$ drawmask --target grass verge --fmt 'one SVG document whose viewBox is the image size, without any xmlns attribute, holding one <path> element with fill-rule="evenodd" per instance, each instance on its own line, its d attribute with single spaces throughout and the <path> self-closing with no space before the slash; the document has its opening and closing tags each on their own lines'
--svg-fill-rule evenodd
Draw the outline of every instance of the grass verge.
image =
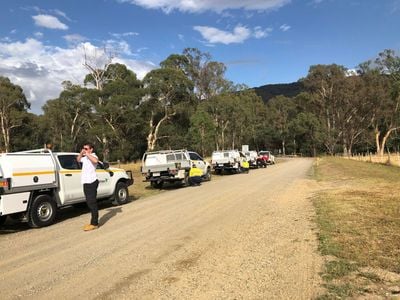
<svg viewBox="0 0 400 300">
<path fill-rule="evenodd" d="M 320 252 L 328 258 L 323 275 L 327 292 L 321 299 L 339 299 L 363 296 L 393 297 L 400 295 L 400 168 L 347 160 L 339 158 L 324 157 L 317 160 L 313 176 L 320 182 L 321 189 L 314 199 L 317 214 L 316 219 L 319 229 Z"/>
<path fill-rule="evenodd" d="M 149 196 L 155 195 L 161 193 L 162 191 L 163 190 L 153 188 L 151 187 L 149 182 L 143 182 L 144 177 L 142 175 L 140 171 L 141 163 L 130 163 L 128 164 L 122 164 L 114 167 L 122 168 L 123 169 L 132 171 L 134 182 L 134 184 L 129 187 L 129 193 L 131 197 L 135 200 Z"/>
</svg>

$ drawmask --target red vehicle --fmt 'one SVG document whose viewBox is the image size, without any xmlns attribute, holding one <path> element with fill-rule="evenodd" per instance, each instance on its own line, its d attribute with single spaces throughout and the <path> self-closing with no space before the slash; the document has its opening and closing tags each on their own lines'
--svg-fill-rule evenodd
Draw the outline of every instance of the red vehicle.
<svg viewBox="0 0 400 300">
<path fill-rule="evenodd" d="M 258 155 L 257 161 L 257 165 L 260 167 L 262 167 L 266 168 L 269 163 L 270 160 L 269 153 L 268 151 L 260 151 Z"/>
<path fill-rule="evenodd" d="M 270 152 L 272 151 L 260 151 L 259 154 L 259 158 L 260 158 L 268 164 L 273 165 L 271 164 L 275 164 L 275 156 Z"/>
</svg>

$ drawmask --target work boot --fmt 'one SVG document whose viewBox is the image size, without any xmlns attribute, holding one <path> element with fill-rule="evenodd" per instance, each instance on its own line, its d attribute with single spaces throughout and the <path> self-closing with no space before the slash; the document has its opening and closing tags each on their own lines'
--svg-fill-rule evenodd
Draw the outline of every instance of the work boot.
<svg viewBox="0 0 400 300">
<path fill-rule="evenodd" d="M 98 225 L 97 225 L 87 224 L 89 225 L 85 225 L 83 229 L 85 231 L 90 231 L 98 228 Z"/>
</svg>

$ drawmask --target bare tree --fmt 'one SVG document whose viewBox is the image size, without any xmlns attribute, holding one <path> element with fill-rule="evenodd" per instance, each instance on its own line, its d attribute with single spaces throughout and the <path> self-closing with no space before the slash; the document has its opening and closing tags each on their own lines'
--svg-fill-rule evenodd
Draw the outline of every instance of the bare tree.
<svg viewBox="0 0 400 300">
<path fill-rule="evenodd" d="M 83 66 L 89 71 L 89 75 L 86 76 L 84 83 L 92 83 L 98 91 L 102 91 L 105 83 L 112 79 L 111 74 L 107 71 L 113 60 L 115 56 L 115 53 L 111 51 L 106 49 L 106 47 L 100 50 L 99 48 L 88 49 L 84 46 L 84 61 Z M 99 104 L 101 105 L 103 100 L 99 96 Z"/>
</svg>

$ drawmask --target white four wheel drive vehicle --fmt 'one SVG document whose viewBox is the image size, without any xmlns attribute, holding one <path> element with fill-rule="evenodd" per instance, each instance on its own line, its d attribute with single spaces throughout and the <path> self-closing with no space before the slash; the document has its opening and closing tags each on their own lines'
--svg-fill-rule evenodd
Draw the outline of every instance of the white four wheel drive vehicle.
<svg viewBox="0 0 400 300">
<path fill-rule="evenodd" d="M 211 167 L 209 163 L 203 160 L 201 156 L 195 152 L 184 150 L 167 150 L 163 151 L 147 152 L 143 155 L 141 170 L 146 182 L 150 182 L 152 187 L 158 188 L 162 188 L 165 182 L 179 182 L 183 185 L 188 185 L 188 181 L 189 171 L 193 164 L 198 168 L 202 170 L 204 180 L 211 180 Z"/>
<path fill-rule="evenodd" d="M 258 155 L 257 151 L 246 151 L 242 153 L 246 156 L 246 159 L 249 163 L 250 168 L 256 168 L 258 167 L 257 158 L 258 160 Z"/>
<path fill-rule="evenodd" d="M 225 171 L 240 173 L 241 171 L 241 163 L 246 160 L 246 156 L 241 152 L 237 150 L 224 150 L 220 151 L 214 151 L 212 154 L 212 161 L 211 163 L 214 170 L 217 174 L 221 174 Z"/>
<path fill-rule="evenodd" d="M 77 160 L 78 153 L 58 153 L 45 149 L 39 149 L 21 152 L 5 153 L 0 155 L 0 222 L 3 223 L 8 216 L 27 222 L 32 227 L 41 227 L 50 225 L 55 221 L 57 209 L 64 206 L 77 204 L 85 201 L 81 179 L 81 165 Z M 123 170 L 124 169 L 108 168 L 107 163 L 101 164 L 99 163 L 96 172 L 99 183 L 97 195 L 98 199 L 111 199 L 120 204 L 126 203 L 129 197 L 128 186 L 133 184 L 132 172 Z"/>
</svg>

